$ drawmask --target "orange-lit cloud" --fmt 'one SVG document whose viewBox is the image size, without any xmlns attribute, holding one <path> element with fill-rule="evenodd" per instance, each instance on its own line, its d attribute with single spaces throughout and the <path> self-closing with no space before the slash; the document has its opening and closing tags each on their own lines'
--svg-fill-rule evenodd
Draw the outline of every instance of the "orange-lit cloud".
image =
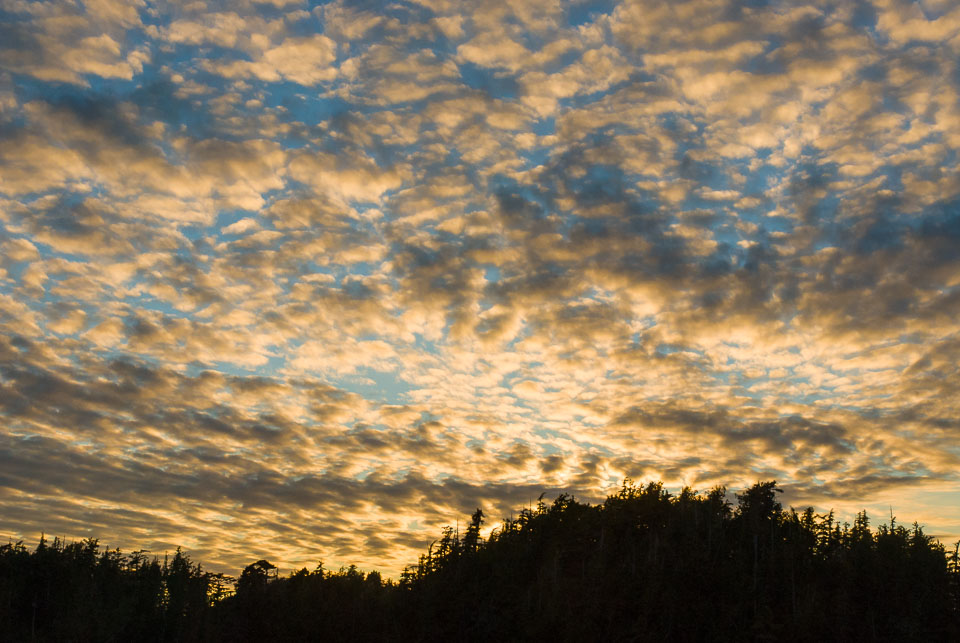
<svg viewBox="0 0 960 643">
<path fill-rule="evenodd" d="M 960 537 L 959 450 L 960 179 L 958 175 L 960 15 L 950 2 L 685 2 L 478 3 L 420 1 L 361 7 L 352 3 L 254 2 L 172 8 L 125 2 L 12 4 L 0 26 L 0 505 L 0 536 L 99 536 L 113 545 L 162 551 L 182 544 L 209 567 L 233 571 L 262 556 L 284 566 L 351 563 L 396 574 L 446 524 L 479 506 L 496 519 L 547 491 L 598 499 L 628 476 L 702 488 L 777 478 L 788 501 L 850 511 L 888 507 L 948 540 Z"/>
</svg>

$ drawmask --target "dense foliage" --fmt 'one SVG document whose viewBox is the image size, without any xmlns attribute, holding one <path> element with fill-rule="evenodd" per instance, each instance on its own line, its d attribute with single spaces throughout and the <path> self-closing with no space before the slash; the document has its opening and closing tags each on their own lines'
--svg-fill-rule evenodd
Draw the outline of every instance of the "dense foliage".
<svg viewBox="0 0 960 643">
<path fill-rule="evenodd" d="M 94 539 L 67 544 L 56 538 L 52 544 L 43 539 L 32 553 L 21 542 L 0 546 L 0 639 L 14 641 L 151 641 L 204 640 L 214 633 L 206 628 L 210 607 L 228 594 L 232 588 L 226 576 L 205 572 L 178 549 L 172 557 L 160 561 L 139 551 L 124 556 L 119 550 L 102 550 Z"/>
<path fill-rule="evenodd" d="M 960 641 L 960 563 L 956 546 L 949 553 L 915 524 L 909 528 L 892 522 L 872 531 L 863 512 L 851 525 L 838 523 L 833 516 L 782 509 L 774 482 L 759 483 L 737 496 L 737 507 L 731 506 L 722 487 L 701 495 L 688 489 L 671 496 L 658 482 L 639 487 L 628 483 L 599 506 L 580 503 L 566 494 L 506 520 L 485 539 L 481 538 L 482 512 L 477 509 L 463 534 L 448 529 L 396 583 L 352 567 L 335 571 L 302 569 L 282 579 L 266 559 L 250 564 L 236 580 L 202 570 L 179 551 L 162 562 L 141 552 L 101 551 L 94 539 L 72 544 L 42 541 L 32 553 L 21 543 L 0 546 L 0 632 L 11 641 L 437 641 L 442 640 L 545 641 Z"/>
</svg>

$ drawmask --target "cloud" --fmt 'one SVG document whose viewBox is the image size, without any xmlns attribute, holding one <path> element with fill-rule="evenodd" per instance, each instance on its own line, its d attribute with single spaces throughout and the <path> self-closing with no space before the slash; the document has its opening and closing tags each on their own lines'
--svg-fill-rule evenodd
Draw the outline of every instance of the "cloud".
<svg viewBox="0 0 960 643">
<path fill-rule="evenodd" d="M 378 202 L 385 192 L 398 188 L 402 183 L 402 168 L 381 168 L 373 159 L 361 154 L 334 154 L 322 152 L 313 153 L 305 152 L 294 157 L 289 164 L 292 178 L 312 186 L 321 194 L 327 194 L 346 201 Z"/>
<path fill-rule="evenodd" d="M 330 38 L 321 35 L 300 38 L 294 37 L 284 39 L 280 44 L 266 49 L 252 60 L 214 61 L 208 61 L 205 67 L 208 71 L 230 78 L 254 78 L 267 82 L 276 82 L 287 80 L 308 86 L 333 80 L 337 75 L 337 68 L 332 64 L 336 59 L 336 45 Z"/>
<path fill-rule="evenodd" d="M 1 26 L 0 64 L 6 71 L 29 75 L 43 81 L 65 82 L 87 85 L 86 76 L 130 80 L 143 70 L 143 65 L 151 59 L 147 47 L 127 45 L 123 30 L 138 27 L 141 23 L 138 9 L 143 3 L 120 3 L 103 1 L 88 3 L 80 7 L 67 4 L 45 5 L 41 3 L 22 3 L 11 11 L 10 20 Z"/>
<path fill-rule="evenodd" d="M 258 556 L 286 565 L 356 563 L 397 574 L 444 525 L 481 505 L 489 516 L 506 515 L 546 490 L 597 499 L 629 477 L 705 487 L 777 478 L 793 500 L 852 511 L 862 504 L 916 503 L 938 534 L 955 534 L 958 519 L 939 496 L 956 499 L 959 219 L 956 11 L 947 3 L 742 3 L 687 0 L 590 5 L 422 2 L 385 8 L 337 2 L 316 9 L 285 2 L 172 8 L 101 2 L 79 4 L 19 3 L 2 17 L 0 49 L 0 486 L 0 526 L 12 535 L 116 536 L 118 546 L 163 549 L 182 544 L 212 568 L 234 572 Z"/>
</svg>

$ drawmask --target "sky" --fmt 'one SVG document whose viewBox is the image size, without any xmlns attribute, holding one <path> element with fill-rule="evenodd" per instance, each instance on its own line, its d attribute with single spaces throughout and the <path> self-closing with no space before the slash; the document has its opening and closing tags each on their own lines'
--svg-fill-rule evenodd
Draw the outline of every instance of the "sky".
<svg viewBox="0 0 960 643">
<path fill-rule="evenodd" d="M 784 504 L 851 514 L 866 507 L 874 520 L 918 521 L 947 544 L 960 538 L 960 7 L 952 0 L 521 2 L 434 0 L 310 3 L 297 0 L 197 2 L 3 0 L 0 4 L 0 540 L 97 537 L 107 546 L 169 553 L 179 545 L 208 569 L 232 572 L 263 556 L 285 569 L 351 564 L 396 575 L 448 526 L 482 506 L 489 524 L 562 491 L 596 502 L 630 479 L 705 490 L 721 483 L 735 492 L 759 480 L 778 480 Z"/>
</svg>

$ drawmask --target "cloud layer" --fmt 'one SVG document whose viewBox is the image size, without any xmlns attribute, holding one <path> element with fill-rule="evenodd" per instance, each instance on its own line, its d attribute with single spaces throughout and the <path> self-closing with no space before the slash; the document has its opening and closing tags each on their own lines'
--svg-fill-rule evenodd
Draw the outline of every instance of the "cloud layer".
<svg viewBox="0 0 960 643">
<path fill-rule="evenodd" d="M 96 535 L 122 547 L 186 548 L 213 567 L 233 570 L 262 555 L 286 565 L 351 562 L 396 573 L 444 525 L 480 505 L 489 516 L 506 515 L 546 490 L 598 498 L 628 476 L 702 488 L 777 478 L 793 502 L 842 509 L 893 507 L 947 539 L 960 537 L 960 174 L 960 9 L 945 0 L 802 3 L 695 0 L 667 2 L 332 2 L 137 3 L 100 1 L 7 3 L 0 21 L 0 535 Z"/>
</svg>

